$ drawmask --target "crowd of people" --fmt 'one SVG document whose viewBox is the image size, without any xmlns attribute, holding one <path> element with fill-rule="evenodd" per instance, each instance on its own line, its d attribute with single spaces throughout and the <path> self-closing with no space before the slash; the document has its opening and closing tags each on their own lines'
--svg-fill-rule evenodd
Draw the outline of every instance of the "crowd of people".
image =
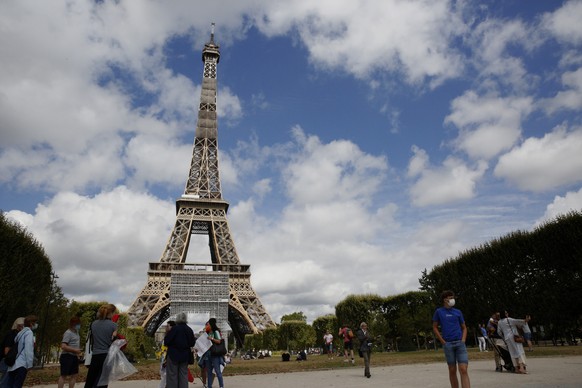
<svg viewBox="0 0 582 388">
<path fill-rule="evenodd" d="M 479 351 L 487 351 L 488 341 L 494 352 L 496 372 L 502 372 L 503 369 L 520 374 L 527 374 L 527 362 L 523 345 L 525 342 L 532 350 L 531 337 L 531 331 L 528 324 L 530 316 L 521 319 L 511 318 L 509 309 L 503 309 L 503 318 L 498 310 L 493 313 L 486 325 L 480 324 L 478 330 Z M 442 343 L 449 372 L 449 380 L 452 388 L 459 387 L 459 381 L 457 375 L 457 370 L 461 378 L 461 387 L 470 388 L 470 380 L 468 372 L 468 355 L 466 347 L 467 329 L 462 312 L 455 308 L 455 296 L 451 290 L 441 293 L 442 306 L 436 309 L 433 318 L 433 331 L 436 337 Z"/>
<path fill-rule="evenodd" d="M 224 387 L 222 370 L 229 361 L 224 339 L 217 325 L 216 318 L 211 318 L 197 336 L 187 324 L 186 313 L 179 313 L 174 321 L 168 321 L 162 347 L 160 370 L 160 388 L 186 388 L 193 378 L 187 366 L 196 360 L 200 370 L 200 378 L 205 386 L 212 388 L 215 374 L 220 388 Z M 79 372 L 79 365 L 85 357 L 88 370 L 84 388 L 108 387 L 100 383 L 103 372 L 103 366 L 113 341 L 119 338 L 115 316 L 116 307 L 110 303 L 100 307 L 95 320 L 90 324 L 85 350 L 81 347 L 80 332 L 81 322 L 78 317 L 72 317 L 61 341 L 59 388 L 68 383 L 69 388 L 74 388 Z M 511 317 L 509 308 L 492 313 L 487 323 L 479 324 L 477 331 L 479 351 L 494 350 L 495 370 L 500 373 L 504 370 L 521 374 L 527 374 L 527 363 L 524 344 L 532 351 L 531 332 L 528 324 L 530 316 L 520 319 Z M 433 330 L 435 337 L 442 345 L 448 369 L 451 387 L 459 387 L 458 372 L 462 388 L 470 387 L 468 368 L 468 354 L 466 346 L 467 329 L 462 312 L 455 307 L 455 294 L 451 291 L 444 291 L 441 295 L 442 306 L 438 307 L 433 314 Z M 9 333 L 3 338 L 0 365 L 0 388 L 21 388 L 34 362 L 34 332 L 38 327 L 38 317 L 32 315 L 15 319 Z M 343 343 L 344 362 L 355 364 L 354 353 L 354 339 L 358 341 L 358 353 L 364 362 L 364 376 L 370 379 L 370 359 L 375 338 L 370 335 L 366 321 L 361 323 L 355 334 L 346 323 L 337 332 Z M 328 352 L 328 357 L 333 358 L 333 335 L 328 330 L 323 337 L 324 349 Z M 301 360 L 307 360 L 305 355 Z"/>
</svg>

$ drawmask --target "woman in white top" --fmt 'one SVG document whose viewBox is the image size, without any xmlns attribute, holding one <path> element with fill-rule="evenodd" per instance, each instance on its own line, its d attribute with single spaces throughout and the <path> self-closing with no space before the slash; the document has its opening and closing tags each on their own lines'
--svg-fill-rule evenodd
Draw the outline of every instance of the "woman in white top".
<svg viewBox="0 0 582 388">
<path fill-rule="evenodd" d="M 527 323 L 528 319 L 516 319 L 509 317 L 509 310 L 501 310 L 505 312 L 505 318 L 500 319 L 498 323 L 498 334 L 504 339 L 506 343 L 514 364 L 516 367 L 516 373 L 526 374 L 526 358 L 522 343 L 515 342 L 514 336 L 519 335 L 518 328 L 522 327 Z"/>
</svg>

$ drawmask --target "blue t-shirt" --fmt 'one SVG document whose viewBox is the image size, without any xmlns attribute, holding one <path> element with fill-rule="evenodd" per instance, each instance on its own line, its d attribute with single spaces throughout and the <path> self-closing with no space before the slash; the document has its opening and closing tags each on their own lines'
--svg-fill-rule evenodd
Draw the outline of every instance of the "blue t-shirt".
<svg viewBox="0 0 582 388">
<path fill-rule="evenodd" d="M 460 310 L 453 308 L 449 308 L 441 307 L 435 310 L 433 317 L 433 322 L 438 322 L 441 327 L 441 333 L 444 340 L 448 342 L 453 341 L 462 340 L 462 329 L 461 325 L 465 322 L 462 312 Z"/>
</svg>

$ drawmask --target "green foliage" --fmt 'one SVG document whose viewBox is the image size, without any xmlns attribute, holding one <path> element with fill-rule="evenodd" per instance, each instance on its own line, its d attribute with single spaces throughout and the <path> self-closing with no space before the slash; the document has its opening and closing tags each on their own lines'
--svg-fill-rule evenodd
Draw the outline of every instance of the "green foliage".
<svg viewBox="0 0 582 388">
<path fill-rule="evenodd" d="M 286 350 L 299 350 L 314 346 L 316 342 L 315 332 L 312 326 L 304 322 L 296 321 L 285 321 L 279 327 L 279 341 L 278 348 Z"/>
<path fill-rule="evenodd" d="M 153 337 L 147 336 L 142 327 L 135 327 L 127 328 L 127 315 L 122 314 L 119 319 L 125 318 L 125 322 L 118 326 L 118 331 L 125 336 L 128 342 L 127 347 L 124 352 L 128 357 L 128 359 L 147 359 L 154 358 L 157 349 L 157 345 Z"/>
<path fill-rule="evenodd" d="M 277 327 L 269 327 L 263 331 L 263 341 L 262 348 L 264 349 L 275 350 L 277 349 L 277 345 L 279 342 L 279 332 Z"/>
<path fill-rule="evenodd" d="M 581 212 L 573 212 L 561 216 L 540 226 L 531 232 L 516 231 L 505 236 L 464 252 L 454 259 L 450 259 L 428 271 L 423 271 L 420 281 L 421 287 L 432 295 L 434 301 L 440 292 L 446 289 L 452 289 L 457 295 L 459 309 L 463 311 L 468 327 L 474 327 L 487 319 L 493 310 L 508 309 L 513 317 L 522 317 L 530 313 L 533 319 L 531 324 L 552 327 L 558 335 L 579 326 L 582 319 L 582 217 Z"/>
<path fill-rule="evenodd" d="M 367 322 L 370 327 L 377 311 L 381 311 L 384 298 L 374 294 L 368 294 L 366 295 L 350 295 L 336 305 L 335 308 L 336 315 L 339 325 L 343 325 L 345 323 L 354 330 L 358 329 L 361 322 Z"/>
<path fill-rule="evenodd" d="M 263 335 L 261 334 L 248 334 L 246 335 L 245 336 L 245 341 L 244 343 L 245 349 L 249 350 L 254 349 L 256 350 L 260 350 L 264 349 L 263 344 Z"/>
<path fill-rule="evenodd" d="M 8 219 L 0 210 L 0 296 L 0 333 L 5 333 L 11 328 L 13 321 L 17 318 L 32 314 L 39 316 L 42 322 L 41 314 L 48 304 L 51 303 L 53 280 L 51 276 L 52 270 L 51 262 L 40 243 L 21 225 Z"/>
<path fill-rule="evenodd" d="M 325 316 L 319 317 L 314 320 L 312 324 L 315 334 L 317 341 L 323 342 L 323 337 L 327 330 L 334 336 L 334 343 L 339 344 L 340 342 L 338 338 L 337 334 L 339 330 L 339 326 L 338 321 L 335 315 L 330 314 Z"/>
<path fill-rule="evenodd" d="M 300 321 L 305 322 L 307 321 L 307 317 L 302 313 L 304 312 L 298 311 L 300 312 L 296 312 L 286 315 L 282 316 L 281 321 L 281 323 L 291 321 Z"/>
</svg>

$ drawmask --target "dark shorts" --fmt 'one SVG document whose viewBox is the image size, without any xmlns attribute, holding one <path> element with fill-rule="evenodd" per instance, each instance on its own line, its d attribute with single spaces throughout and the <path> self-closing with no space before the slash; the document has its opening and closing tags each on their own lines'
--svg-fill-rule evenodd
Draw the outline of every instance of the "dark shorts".
<svg viewBox="0 0 582 388">
<path fill-rule="evenodd" d="M 60 359 L 60 376 L 69 376 L 78 374 L 79 368 L 79 360 L 76 355 L 68 354 L 61 354 Z"/>
<path fill-rule="evenodd" d="M 527 332 L 529 333 L 524 333 L 524 338 L 529 341 L 531 341 L 532 336 L 531 332 Z"/>
<path fill-rule="evenodd" d="M 349 350 L 353 350 L 353 341 L 346 341 L 348 342 L 344 342 L 344 349 Z"/>
</svg>

